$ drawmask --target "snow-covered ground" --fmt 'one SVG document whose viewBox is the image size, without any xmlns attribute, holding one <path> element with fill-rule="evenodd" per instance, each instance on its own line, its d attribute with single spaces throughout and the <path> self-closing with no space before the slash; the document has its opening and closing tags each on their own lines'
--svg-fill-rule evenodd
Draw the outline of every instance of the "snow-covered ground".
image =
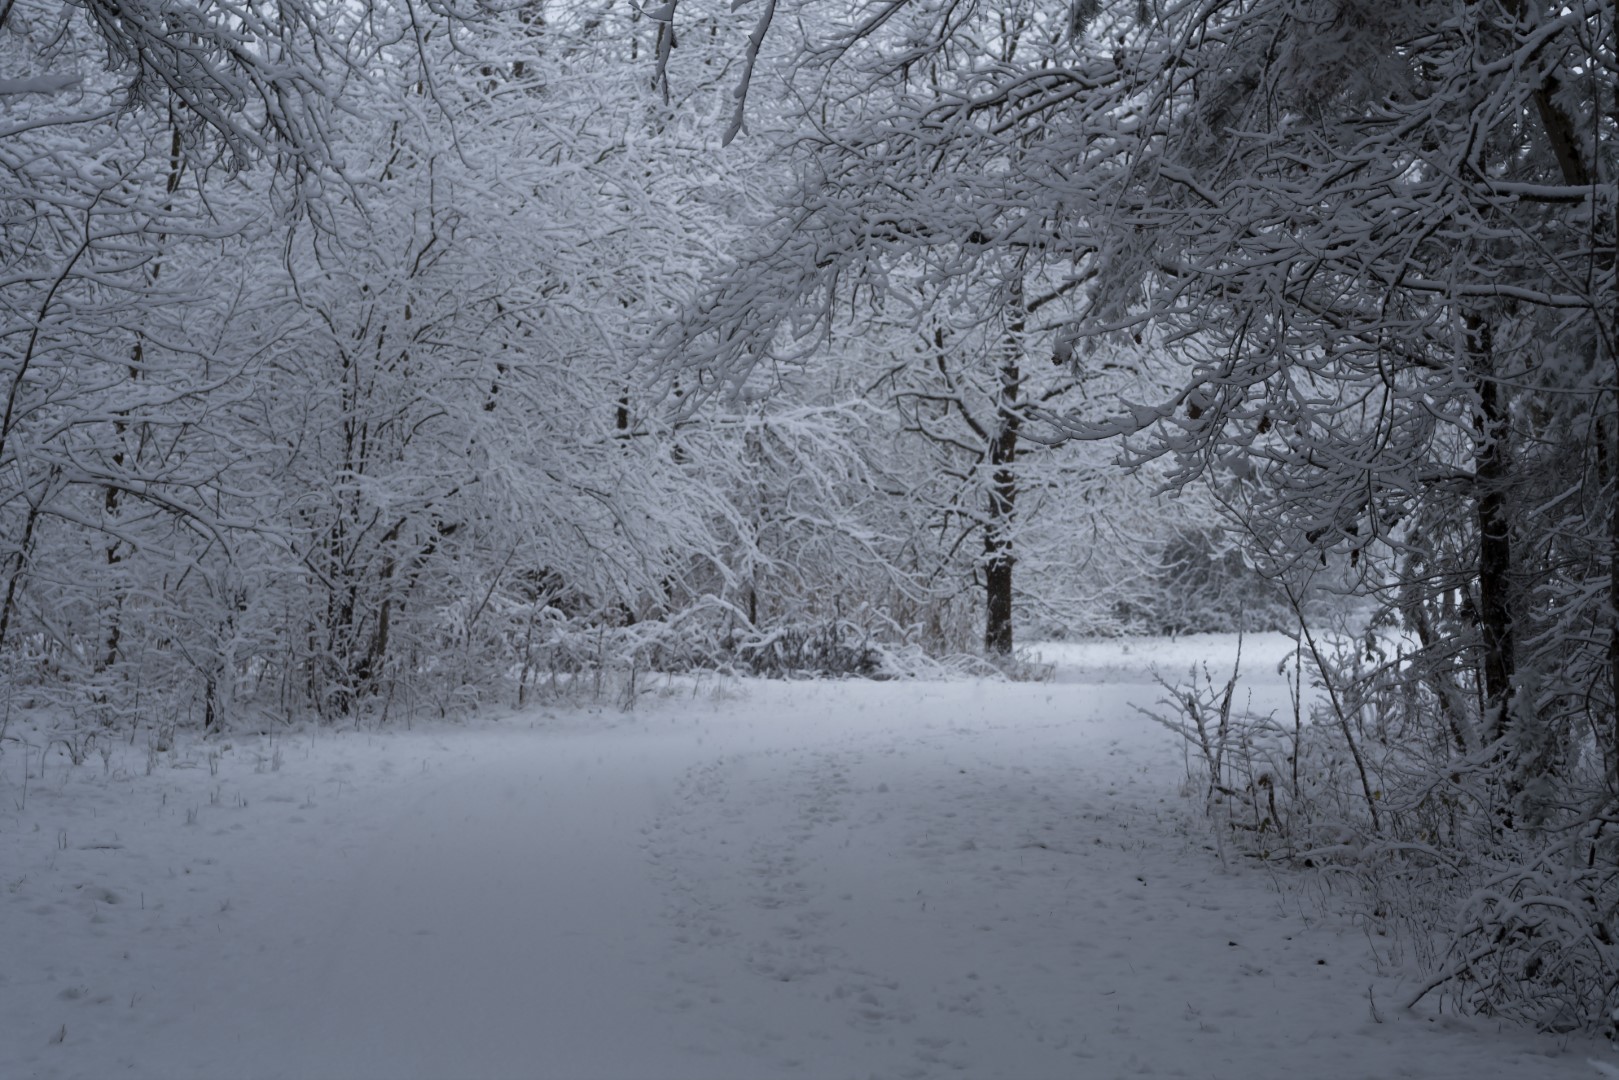
<svg viewBox="0 0 1619 1080">
<path fill-rule="evenodd" d="M 9 742 L 0 758 L 0 1078 L 29 1078 L 734 1078 L 1349 1078 L 1592 1079 L 1619 1059 L 1608 1047 L 1399 1008 L 1401 975 L 1373 957 L 1391 948 L 1328 911 L 1318 884 L 1222 859 L 1182 796 L 1183 747 L 1133 709 L 1158 697 L 1149 668 L 1179 677 L 1194 659 L 1226 660 L 1230 639 L 1046 648 L 1059 670 L 1053 683 L 689 683 L 643 699 L 637 709 L 545 709 L 428 729 L 238 737 L 153 749 L 144 733 L 72 766 L 59 745 L 41 757 L 44 723 L 12 722 L 33 751 Z M 1282 707 L 1287 693 L 1274 671 L 1290 642 L 1250 637 L 1244 650 L 1258 708 Z"/>
</svg>

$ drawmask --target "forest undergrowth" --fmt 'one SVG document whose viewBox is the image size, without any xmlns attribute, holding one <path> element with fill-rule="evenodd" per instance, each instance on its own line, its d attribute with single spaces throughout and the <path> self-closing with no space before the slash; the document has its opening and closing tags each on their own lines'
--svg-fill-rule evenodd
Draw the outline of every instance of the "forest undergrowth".
<svg viewBox="0 0 1619 1080">
<path fill-rule="evenodd" d="M 1549 1032 L 1614 1035 L 1619 993 L 1619 947 L 1611 929 L 1619 898 L 1606 819 L 1575 812 L 1545 790 L 1500 790 L 1509 781 L 1490 757 L 1459 763 L 1450 733 L 1434 726 L 1444 707 L 1432 696 L 1413 692 L 1404 675 L 1412 643 L 1407 635 L 1376 627 L 1357 632 L 1298 632 L 1296 651 L 1278 670 L 1289 682 L 1290 713 L 1258 712 L 1245 704 L 1241 653 L 1229 673 L 1196 666 L 1181 680 L 1156 676 L 1165 696 L 1143 714 L 1181 737 L 1186 748 L 1188 797 L 1200 805 L 1225 857 L 1250 861 L 1313 880 L 1321 908 L 1356 919 L 1379 966 L 1402 970 L 1412 989 L 1403 1004 L 1501 1018 Z M 1588 764 L 1558 778 L 1576 795 L 1602 791 L 1602 770 Z"/>
</svg>

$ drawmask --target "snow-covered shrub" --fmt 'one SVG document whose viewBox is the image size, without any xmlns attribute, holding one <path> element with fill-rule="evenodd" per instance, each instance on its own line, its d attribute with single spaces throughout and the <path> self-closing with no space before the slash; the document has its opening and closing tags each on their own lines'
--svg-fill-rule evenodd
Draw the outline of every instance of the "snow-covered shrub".
<svg viewBox="0 0 1619 1080">
<path fill-rule="evenodd" d="M 1118 623 L 1138 633 L 1173 635 L 1286 629 L 1295 620 L 1285 592 L 1278 583 L 1246 563 L 1241 548 L 1222 528 L 1184 525 L 1153 545 L 1151 572 L 1136 581 L 1136 587 L 1114 601 Z"/>
<path fill-rule="evenodd" d="M 1187 740 L 1209 817 L 1241 852 L 1329 875 L 1338 882 L 1337 899 L 1379 934 L 1401 939 L 1426 975 L 1413 1003 L 1430 995 L 1443 1005 L 1559 1031 L 1609 1031 L 1619 1002 L 1619 843 L 1609 813 L 1587 809 L 1607 805 L 1601 759 L 1580 746 L 1561 746 L 1556 772 L 1525 776 L 1503 741 L 1481 742 L 1470 721 L 1469 701 L 1435 670 L 1425 669 L 1413 642 L 1387 630 L 1323 635 L 1305 629 L 1289 671 L 1296 693 L 1294 716 L 1256 715 L 1239 708 L 1240 667 L 1225 675 L 1195 669 L 1188 681 L 1163 684 L 1169 693 L 1151 715 Z"/>
<path fill-rule="evenodd" d="M 816 626 L 786 625 L 761 634 L 742 637 L 736 644 L 737 659 L 753 674 L 777 678 L 816 676 L 844 677 L 851 676 L 871 678 L 880 674 L 882 656 L 872 642 L 870 631 L 846 622 L 833 621 Z"/>
<path fill-rule="evenodd" d="M 1545 1031 L 1595 1030 L 1612 1036 L 1619 998 L 1619 885 L 1613 870 L 1613 841 L 1607 841 L 1598 855 L 1589 838 L 1576 835 L 1567 837 L 1517 836 L 1511 848 L 1481 861 L 1457 907 L 1452 934 L 1439 970 L 1423 988 L 1474 1012 L 1531 1024 Z"/>
<path fill-rule="evenodd" d="M 1167 602 L 1162 632 L 1173 634 L 1265 630 L 1287 625 L 1291 618 L 1285 595 L 1276 582 L 1262 575 L 1245 562 L 1240 548 L 1218 529 L 1181 530 L 1164 543 L 1158 555 L 1161 568 L 1159 595 Z"/>
<path fill-rule="evenodd" d="M 1173 682 L 1161 675 L 1155 677 L 1168 696 L 1159 700 L 1157 709 L 1140 711 L 1185 739 L 1191 756 L 1193 778 L 1203 790 L 1204 810 L 1224 828 L 1248 834 L 1250 848 L 1265 858 L 1276 852 L 1294 850 L 1300 841 L 1299 804 L 1304 797 L 1303 779 L 1297 766 L 1306 749 L 1303 726 L 1296 717 L 1281 718 L 1244 709 L 1238 695 L 1241 673 L 1241 646 L 1231 672 L 1217 674 L 1206 665 L 1192 667 L 1184 682 Z"/>
</svg>

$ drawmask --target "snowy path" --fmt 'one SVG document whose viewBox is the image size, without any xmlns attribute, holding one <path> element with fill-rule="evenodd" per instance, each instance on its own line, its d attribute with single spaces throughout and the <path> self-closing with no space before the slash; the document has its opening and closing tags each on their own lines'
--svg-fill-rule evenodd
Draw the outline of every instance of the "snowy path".
<svg viewBox="0 0 1619 1080">
<path fill-rule="evenodd" d="M 498 760 L 482 762 L 412 805 L 367 856 L 301 1029 L 309 1036 L 280 1074 L 390 1077 L 656 1075 L 674 1045 L 679 1027 L 662 1003 L 657 977 L 666 933 L 638 840 L 641 828 L 657 811 L 657 789 L 666 761 L 641 741 L 532 735 L 504 741 Z"/>
<path fill-rule="evenodd" d="M 754 684 L 739 699 L 663 701 L 630 717 L 537 714 L 462 731 L 295 739 L 271 765 L 238 746 L 208 769 L 49 768 L 19 809 L 16 779 L 0 773 L 0 1077 L 489 1078 L 1105 1078 L 1144 1075 L 1255 1080 L 1303 1077 L 1595 1078 L 1589 1059 L 1612 1051 L 1397 1011 L 1397 986 L 1376 971 L 1364 936 L 1323 913 L 1311 889 L 1280 893 L 1262 873 L 1223 865 L 1179 798 L 1180 750 L 1128 708 L 1156 695 L 1126 672 L 1100 684 Z"/>
</svg>

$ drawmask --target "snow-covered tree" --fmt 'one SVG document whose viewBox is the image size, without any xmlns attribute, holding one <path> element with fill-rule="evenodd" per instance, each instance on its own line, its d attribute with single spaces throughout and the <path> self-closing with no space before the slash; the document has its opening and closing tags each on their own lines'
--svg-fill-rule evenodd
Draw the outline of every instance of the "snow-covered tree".
<svg viewBox="0 0 1619 1080">
<path fill-rule="evenodd" d="M 1070 150 L 1014 97 L 979 98 L 999 72 L 1042 70 L 1067 47 L 1038 3 L 995 7 L 961 6 L 947 16 L 924 6 L 874 5 L 865 20 L 843 26 L 828 8 L 808 6 L 805 23 L 829 28 L 830 45 L 812 39 L 787 79 L 805 106 L 794 150 L 795 178 L 764 238 L 704 294 L 666 346 L 683 371 L 716 394 L 733 393 L 761 363 L 798 364 L 815 354 L 825 338 L 886 332 L 894 350 L 869 376 L 869 388 L 894 410 L 904 431 L 924 444 L 933 474 L 908 494 L 928 501 L 949 562 L 968 544 L 974 552 L 968 571 L 983 590 L 984 648 L 1000 656 L 1012 651 L 1019 501 L 1027 455 L 1060 438 L 1039 417 L 1063 411 L 1118 368 L 1077 365 L 1064 314 L 1087 295 L 1095 272 L 1085 238 L 1064 235 L 1066 212 L 1030 170 L 1031 161 L 1055 165 Z M 761 13 L 761 31 L 772 20 L 773 6 Z"/>
<path fill-rule="evenodd" d="M 1169 486 L 1207 485 L 1251 564 L 1284 585 L 1303 617 L 1310 588 L 1343 577 L 1404 636 L 1386 662 L 1346 673 L 1317 653 L 1348 752 L 1366 716 L 1394 752 L 1375 765 L 1354 754 L 1361 828 L 1400 844 L 1421 836 L 1500 861 L 1450 976 L 1483 1008 L 1532 1012 L 1536 993 L 1555 993 L 1558 1016 L 1607 1017 L 1613 961 L 1607 823 L 1619 785 L 1619 667 L 1616 395 L 1616 66 L 1612 4 L 1354 0 L 947 4 L 884 0 L 837 13 L 822 5 L 760 7 L 762 28 L 810 27 L 800 70 L 811 130 L 797 194 L 744 270 L 714 288 L 694 321 L 698 368 L 720 389 L 830 325 L 842 307 L 905 294 L 904 268 L 975 294 L 969 309 L 1035 340 L 1080 378 L 1124 357 L 1163 356 L 1177 368 L 1170 393 L 1120 393 L 1108 421 L 1058 400 L 995 411 L 1045 438 L 1124 438 L 1129 461 L 1160 466 Z M 1043 337 L 1008 310 L 1057 291 Z M 1513 977 L 1482 983 L 1472 965 L 1481 946 Z M 1436 826 L 1437 804 L 1470 809 Z M 1556 963 L 1535 943 L 1555 939 Z"/>
</svg>

